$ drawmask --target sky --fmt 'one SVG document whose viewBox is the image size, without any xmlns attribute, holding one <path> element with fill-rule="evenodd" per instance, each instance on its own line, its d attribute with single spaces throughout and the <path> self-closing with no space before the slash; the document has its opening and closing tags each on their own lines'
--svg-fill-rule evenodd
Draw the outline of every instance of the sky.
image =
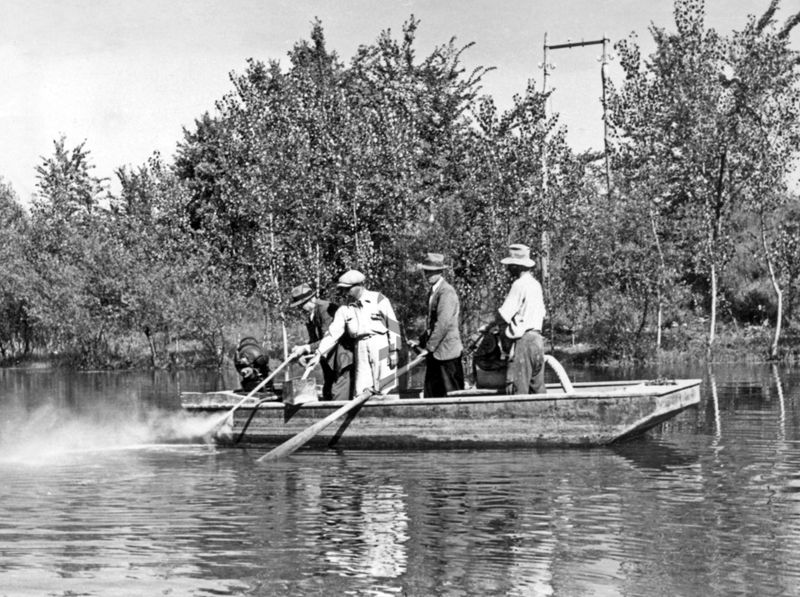
<svg viewBox="0 0 800 597">
<path fill-rule="evenodd" d="M 475 44 L 462 55 L 465 67 L 495 66 L 483 79 L 483 93 L 491 95 L 502 110 L 511 106 L 514 94 L 522 93 L 531 78 L 541 88 L 544 38 L 551 44 L 608 38 L 613 43 L 635 32 L 645 53 L 652 49 L 650 24 L 674 29 L 671 0 L 101 0 L 0 0 L 0 175 L 26 204 L 36 189 L 36 166 L 53 153 L 53 141 L 64 134 L 69 148 L 85 142 L 98 176 L 109 178 L 110 189 L 116 190 L 114 170 L 121 166 L 140 166 L 156 151 L 170 161 L 183 134 L 206 111 L 214 113 L 215 101 L 231 90 L 230 72 L 244 72 L 247 58 L 288 62 L 287 53 L 300 39 L 308 39 L 313 19 L 322 20 L 329 48 L 347 63 L 359 45 L 371 43 L 387 28 L 399 36 L 404 22 L 413 14 L 418 20 L 417 55 L 422 57 L 454 36 L 458 45 Z M 555 66 L 547 86 L 555 89 L 550 106 L 568 128 L 568 141 L 575 150 L 602 147 L 600 45 L 551 51 L 547 61 Z M 706 0 L 707 24 L 725 33 L 742 27 L 748 14 L 762 15 L 770 0 Z M 777 17 L 781 24 L 796 7 L 795 2 L 784 0 Z M 619 65 L 612 59 L 608 70 L 612 80 L 620 81 Z M 800 26 L 792 35 L 793 45 L 800 50 Z"/>
</svg>

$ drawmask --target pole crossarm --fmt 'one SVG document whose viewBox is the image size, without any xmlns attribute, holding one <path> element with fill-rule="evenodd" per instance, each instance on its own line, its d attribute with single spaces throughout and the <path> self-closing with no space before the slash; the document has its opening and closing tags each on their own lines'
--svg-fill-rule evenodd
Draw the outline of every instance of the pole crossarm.
<svg viewBox="0 0 800 597">
<path fill-rule="evenodd" d="M 547 36 L 546 32 L 543 47 L 544 59 L 542 65 L 543 73 L 544 77 L 543 82 L 543 94 L 547 89 L 547 78 L 550 70 L 554 67 L 548 64 L 547 59 L 547 54 L 548 50 L 564 49 L 597 45 L 602 45 L 601 72 L 602 94 L 603 122 L 604 132 L 603 137 L 605 160 L 606 193 L 610 196 L 612 191 L 611 180 L 611 173 L 610 156 L 608 136 L 607 101 L 607 87 L 606 66 L 609 59 L 606 45 L 610 43 L 610 39 L 604 34 L 603 38 L 594 40 L 582 40 L 578 42 L 570 42 L 559 44 L 547 44 Z M 543 186 L 546 194 L 546 179 Z"/>
<path fill-rule="evenodd" d="M 594 45 L 599 45 L 609 42 L 608 38 L 602 38 L 604 39 L 587 41 L 582 40 L 579 42 L 570 42 L 561 44 L 549 45 L 544 46 L 548 49 L 565 49 L 570 48 L 587 46 Z"/>
</svg>

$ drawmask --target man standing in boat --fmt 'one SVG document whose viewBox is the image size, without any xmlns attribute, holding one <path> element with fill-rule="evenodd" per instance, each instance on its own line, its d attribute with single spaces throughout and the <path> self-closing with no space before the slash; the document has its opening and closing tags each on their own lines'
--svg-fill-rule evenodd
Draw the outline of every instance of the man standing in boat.
<svg viewBox="0 0 800 597">
<path fill-rule="evenodd" d="M 336 311 L 332 322 L 319 344 L 309 365 L 315 364 L 335 346 L 342 336 L 347 335 L 355 341 L 355 386 L 354 393 L 357 395 L 368 389 L 378 392 L 393 387 L 396 383 L 396 372 L 400 342 L 400 329 L 390 302 L 383 294 L 364 288 L 365 276 L 357 270 L 349 270 L 340 277 L 337 284 L 339 292 L 343 294 L 348 303 Z"/>
<path fill-rule="evenodd" d="M 321 341 L 331 324 L 340 306 L 334 303 L 317 297 L 316 292 L 310 284 L 301 284 L 291 290 L 291 307 L 300 308 L 308 315 L 306 326 L 309 337 L 309 344 L 292 347 L 292 353 L 299 355 L 312 353 L 318 348 Z M 341 338 L 327 356 L 320 361 L 323 374 L 322 400 L 349 400 L 352 396 L 354 369 L 353 341 L 346 335 Z"/>
<path fill-rule="evenodd" d="M 509 255 L 500 261 L 506 266 L 514 281 L 504 302 L 498 310 L 494 321 L 482 326 L 478 330 L 484 334 L 492 325 L 499 324 L 505 336 L 513 342 L 510 352 L 506 374 L 506 393 L 511 394 L 538 394 L 546 392 L 544 381 L 544 341 L 541 333 L 545 312 L 545 308 L 541 284 L 533 277 L 532 269 L 536 264 L 531 258 L 528 246 L 521 244 L 511 244 L 509 248 Z"/>
<path fill-rule="evenodd" d="M 429 286 L 427 327 L 418 344 L 428 352 L 426 359 L 426 370 L 424 384 L 424 397 L 445 397 L 449 391 L 464 389 L 464 376 L 461 358 L 463 350 L 459 329 L 459 301 L 456 291 L 443 277 L 445 267 L 443 254 L 428 253 L 424 261 L 418 266 L 422 271 Z"/>
</svg>

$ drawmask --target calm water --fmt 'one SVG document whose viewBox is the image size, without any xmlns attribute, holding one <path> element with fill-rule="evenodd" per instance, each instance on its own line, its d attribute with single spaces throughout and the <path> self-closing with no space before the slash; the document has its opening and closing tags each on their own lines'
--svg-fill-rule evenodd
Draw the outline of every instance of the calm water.
<svg viewBox="0 0 800 597">
<path fill-rule="evenodd" d="M 218 449 L 181 440 L 197 422 L 179 412 L 178 389 L 214 389 L 232 384 L 233 379 L 159 373 L 68 373 L 39 370 L 0 370 L 0 596 L 147 595 L 589 595 L 662 596 L 800 595 L 800 369 L 763 366 L 688 370 L 602 372 L 603 377 L 646 378 L 662 375 L 704 377 L 703 402 L 643 440 L 612 449 L 539 451 L 375 452 L 301 452 L 279 465 L 256 465 L 260 452 Z M 572 372 L 574 381 L 602 375 L 597 371 Z"/>
</svg>

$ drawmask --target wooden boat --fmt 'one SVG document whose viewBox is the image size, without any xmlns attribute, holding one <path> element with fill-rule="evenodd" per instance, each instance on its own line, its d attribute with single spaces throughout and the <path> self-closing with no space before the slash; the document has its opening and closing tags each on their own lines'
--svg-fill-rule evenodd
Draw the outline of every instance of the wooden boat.
<svg viewBox="0 0 800 597">
<path fill-rule="evenodd" d="M 308 446 L 351 449 L 502 448 L 506 447 L 595 446 L 620 442 L 637 436 L 699 402 L 701 379 L 669 380 L 548 384 L 546 394 L 524 395 L 505 395 L 490 389 L 471 389 L 451 393 L 441 398 L 420 398 L 419 391 L 375 396 L 313 438 Z M 296 404 L 282 403 L 279 387 L 274 394 L 255 395 L 234 412 L 229 425 L 216 439 L 223 444 L 281 444 L 347 403 L 339 401 L 313 401 Z M 220 416 L 242 400 L 243 394 L 229 391 L 206 393 L 185 392 L 181 394 L 182 407 L 190 413 Z"/>
</svg>

